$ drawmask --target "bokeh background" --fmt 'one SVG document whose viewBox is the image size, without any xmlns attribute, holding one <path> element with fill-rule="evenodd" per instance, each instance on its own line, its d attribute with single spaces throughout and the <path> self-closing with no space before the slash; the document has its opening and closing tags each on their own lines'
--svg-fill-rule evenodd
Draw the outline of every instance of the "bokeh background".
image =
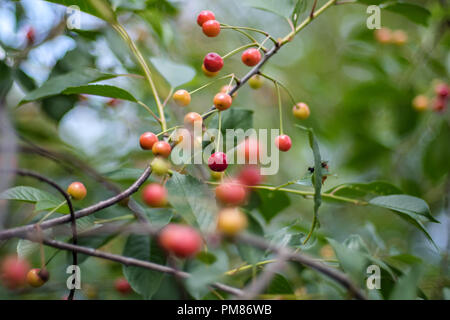
<svg viewBox="0 0 450 320">
<path fill-rule="evenodd" d="M 296 120 L 291 113 L 292 104 L 287 94 L 283 94 L 284 128 L 294 141 L 291 151 L 282 155 L 279 175 L 267 177 L 266 182 L 275 185 L 304 177 L 313 161 L 306 134 L 293 125 L 300 124 L 315 129 L 323 159 L 327 160 L 332 174 L 325 182 L 324 190 L 345 182 L 389 181 L 406 193 L 425 199 L 440 224 L 425 225 L 440 250 L 435 249 L 421 232 L 389 211 L 365 207 L 325 203 L 320 210 L 321 227 L 306 251 L 318 257 L 331 257 L 324 238 L 331 237 L 341 242 L 353 234 L 359 235 L 377 257 L 400 255 L 405 259 L 396 261 L 399 269 L 417 258 L 424 267 L 420 287 L 428 298 L 450 298 L 449 265 L 450 229 L 448 195 L 450 191 L 450 116 L 448 110 L 433 111 L 434 88 L 439 83 L 449 83 L 450 63 L 449 2 L 431 1 L 415 1 L 430 11 L 426 25 L 414 22 L 399 14 L 382 9 L 381 21 L 382 27 L 403 31 L 407 38 L 403 43 L 381 43 L 366 26 L 367 4 L 336 5 L 305 29 L 264 66 L 264 72 L 285 84 L 297 100 L 306 102 L 311 108 L 311 117 L 304 121 Z M 14 136 L 22 152 L 17 153 L 17 166 L 38 171 L 55 179 L 64 186 L 75 180 L 82 180 L 90 191 L 88 197 L 76 206 L 83 207 L 113 194 L 80 170 L 71 169 L 22 149 L 34 144 L 82 160 L 125 188 L 149 161 L 149 155 L 139 149 L 138 138 L 143 131 L 158 131 L 158 124 L 138 104 L 94 96 L 58 96 L 16 107 L 26 93 L 53 76 L 92 67 L 102 71 L 123 74 L 140 72 L 126 45 L 108 24 L 90 15 L 82 14 L 80 31 L 64 29 L 65 7 L 39 0 L 14 1 L 0 0 L 0 89 L 13 79 L 12 86 L 5 93 L 4 105 L 15 132 Z M 290 31 L 289 24 L 281 16 L 251 7 L 256 1 L 225 1 L 111 0 L 112 5 L 122 13 L 119 18 L 147 57 L 163 57 L 187 66 L 186 72 L 196 74 L 183 88 L 191 90 L 209 81 L 200 68 L 204 55 L 211 51 L 224 54 L 245 43 L 245 37 L 230 30 L 223 30 L 218 38 L 205 38 L 195 20 L 198 11 L 205 9 L 214 11 L 218 20 L 228 24 L 264 29 L 276 38 L 282 37 Z M 122 274 L 122 266 L 90 257 L 83 264 L 83 291 L 77 294 L 79 299 L 140 298 L 137 294 L 124 297 L 113 291 L 114 279 Z M 240 89 L 232 107 L 252 110 L 254 128 L 278 128 L 277 102 L 273 85 L 267 81 L 261 89 L 253 90 L 246 86 Z M 258 212 L 254 214 L 268 234 L 283 230 L 306 232 L 312 220 L 313 201 L 288 195 L 289 204 L 270 221 L 265 221 Z M 55 256 L 49 265 L 53 280 L 40 289 L 13 292 L 0 286 L 0 299 L 60 299 L 67 293 L 65 287 L 67 254 L 46 248 L 47 257 Z M 339 298 L 336 288 L 313 272 L 304 271 L 302 277 L 294 277 L 290 285 L 295 295 L 302 298 Z M 128 76 L 102 82 L 122 87 L 155 109 L 151 94 L 144 81 Z M 3 207 L 8 208 L 3 227 L 20 225 L 29 218 L 34 208 L 29 204 L 3 202 Z M 213 85 L 196 94 L 187 110 L 202 113 L 209 110 L 213 96 L 227 81 Z M 239 78 L 248 70 L 236 55 L 227 60 L 222 74 L 235 73 Z M 170 124 L 179 124 L 185 112 L 170 101 L 166 109 Z M 109 218 L 131 213 L 124 207 L 115 206 L 100 212 L 95 219 Z M 412 101 L 418 95 L 427 95 L 431 107 L 421 112 L 413 108 Z M 119 236 L 102 247 L 118 254 L 122 251 L 124 239 Z M 154 298 L 174 298 L 173 283 L 167 282 Z M 10 240 L 1 244 L 1 254 L 17 251 L 18 240 Z M 164 98 L 171 87 L 158 75 L 157 85 Z M 37 265 L 40 257 L 31 248 L 28 258 Z M 34 181 L 18 179 L 13 184 L 38 186 Z M 32 45 L 29 38 L 31 29 L 35 32 Z"/>
</svg>

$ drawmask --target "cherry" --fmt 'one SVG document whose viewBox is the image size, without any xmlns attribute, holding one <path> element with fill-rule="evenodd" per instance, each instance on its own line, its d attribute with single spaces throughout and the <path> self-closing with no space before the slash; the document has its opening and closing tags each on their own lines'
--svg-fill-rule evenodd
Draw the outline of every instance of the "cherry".
<svg viewBox="0 0 450 320">
<path fill-rule="evenodd" d="M 243 52 L 241 58 L 243 63 L 247 65 L 248 66 L 254 66 L 258 64 L 261 59 L 261 54 L 258 49 L 253 48 L 249 48 Z"/>
<path fill-rule="evenodd" d="M 275 144 L 279 150 L 285 152 L 289 150 L 291 148 L 292 144 L 291 138 L 287 135 L 281 135 L 275 138 Z"/>
<path fill-rule="evenodd" d="M 153 146 L 158 140 L 158 138 L 154 133 L 150 132 L 146 132 L 141 135 L 139 140 L 141 148 L 145 150 L 151 150 Z"/>
<path fill-rule="evenodd" d="M 191 101 L 191 97 L 188 91 L 181 89 L 182 90 L 177 90 L 173 95 L 173 99 L 176 103 L 178 105 L 183 107 L 189 105 L 189 104 Z"/>
<path fill-rule="evenodd" d="M 429 104 L 429 100 L 426 96 L 422 95 L 417 95 L 413 100 L 412 105 L 415 110 L 419 111 L 423 111 L 427 109 Z"/>
<path fill-rule="evenodd" d="M 171 152 L 171 147 L 169 143 L 165 141 L 157 141 L 157 142 L 153 144 L 152 149 L 153 154 L 156 156 L 160 155 L 161 156 L 166 158 L 169 157 L 169 156 Z"/>
<path fill-rule="evenodd" d="M 374 32 L 375 39 L 380 43 L 383 44 L 387 44 L 391 42 L 392 40 L 392 33 L 390 29 L 386 28 L 382 28 L 380 29 L 376 29 Z"/>
<path fill-rule="evenodd" d="M 236 181 L 227 181 L 229 182 L 224 182 L 217 186 L 215 190 L 216 198 L 222 203 L 226 205 L 236 206 L 241 204 L 245 201 L 246 197 L 246 191 L 243 185 Z"/>
<path fill-rule="evenodd" d="M 213 12 L 206 10 L 204 10 L 200 12 L 197 17 L 197 22 L 199 26 L 201 26 L 207 21 L 211 20 L 215 20 L 215 16 Z"/>
<path fill-rule="evenodd" d="M 240 172 L 238 176 L 238 180 L 244 185 L 249 186 L 253 186 L 257 185 L 261 183 L 263 179 L 261 175 L 260 170 L 257 166 L 245 166 Z"/>
<path fill-rule="evenodd" d="M 213 102 L 216 108 L 217 109 L 221 111 L 225 110 L 231 107 L 232 102 L 232 98 L 229 94 L 220 92 L 215 95 Z"/>
<path fill-rule="evenodd" d="M 225 208 L 220 211 L 218 215 L 217 230 L 222 233 L 226 235 L 231 236 L 235 235 L 243 230 L 247 227 L 248 223 L 247 217 L 242 211 L 237 208 Z"/>
<path fill-rule="evenodd" d="M 436 85 L 435 90 L 436 95 L 437 95 L 442 98 L 445 98 L 449 96 L 450 92 L 450 88 L 446 84 L 442 83 Z"/>
<path fill-rule="evenodd" d="M 193 257 L 195 255 L 200 251 L 203 242 L 201 236 L 193 227 L 177 224 L 169 224 L 162 229 L 159 236 L 159 242 L 162 248 L 178 257 L 183 258 Z"/>
<path fill-rule="evenodd" d="M 446 104 L 446 99 L 438 97 L 438 98 L 435 99 L 433 103 L 433 111 L 437 112 L 441 112 L 445 110 Z"/>
<path fill-rule="evenodd" d="M 239 145 L 238 150 L 240 157 L 244 159 L 245 163 L 256 164 L 257 164 L 260 158 L 260 146 L 259 141 L 255 138 L 250 137 L 246 139 Z"/>
<path fill-rule="evenodd" d="M 226 153 L 221 152 L 216 152 L 212 154 L 208 160 L 208 165 L 211 170 L 217 172 L 221 172 L 225 171 L 228 166 Z"/>
<path fill-rule="evenodd" d="M 220 32 L 220 23 L 216 20 L 209 20 L 205 22 L 204 22 L 202 26 L 203 33 L 207 36 L 210 37 L 216 37 Z"/>
<path fill-rule="evenodd" d="M 142 198 L 144 202 L 148 205 L 152 207 L 164 207 L 167 203 L 167 192 L 166 188 L 159 184 L 155 183 L 151 183 L 144 188 L 142 194 Z"/>
<path fill-rule="evenodd" d="M 296 118 L 301 119 L 303 120 L 308 118 L 310 115 L 310 110 L 307 104 L 302 102 L 300 102 L 294 105 L 292 110 L 293 114 Z"/>
<path fill-rule="evenodd" d="M 121 294 L 125 295 L 130 293 L 132 290 L 131 286 L 127 280 L 123 277 L 120 277 L 115 280 L 114 286 L 116 290 L 117 291 Z"/>
<path fill-rule="evenodd" d="M 392 33 L 392 35 L 391 42 L 395 44 L 400 46 L 405 44 L 408 40 L 408 35 L 402 30 L 397 30 Z"/>
<path fill-rule="evenodd" d="M 2 260 L 0 267 L 0 277 L 5 286 L 10 289 L 14 289 L 25 285 L 27 277 L 27 273 L 30 267 L 27 261 L 20 259 L 16 256 L 7 256 Z"/>
<path fill-rule="evenodd" d="M 214 72 L 208 71 L 205 67 L 203 63 L 202 65 L 202 70 L 205 75 L 205 76 L 210 77 L 215 77 L 218 73 L 219 72 Z"/>
<path fill-rule="evenodd" d="M 261 76 L 257 74 L 255 75 L 253 75 L 248 81 L 250 87 L 255 90 L 261 88 L 263 84 L 263 80 Z"/>
<path fill-rule="evenodd" d="M 87 194 L 87 191 L 84 185 L 80 182 L 72 182 L 67 189 L 67 193 L 75 200 L 80 200 L 84 199 Z"/>
<path fill-rule="evenodd" d="M 120 104 L 120 100 L 115 98 L 111 98 L 113 99 L 109 99 L 107 103 L 107 104 L 109 107 L 113 107 L 113 108 Z"/>
<path fill-rule="evenodd" d="M 27 282 L 30 286 L 35 287 L 41 287 L 44 283 L 48 281 L 49 277 L 49 274 L 47 270 L 42 270 L 38 268 L 36 268 L 28 271 L 27 276 Z"/>
<path fill-rule="evenodd" d="M 35 40 L 36 32 L 35 34 L 35 29 L 33 27 L 29 27 L 26 33 L 26 36 L 28 44 L 30 45 L 34 44 Z"/>
<path fill-rule="evenodd" d="M 210 72 L 217 72 L 221 70 L 224 64 L 224 62 L 221 56 L 216 53 L 212 52 L 206 55 L 204 59 L 203 64 L 206 70 Z"/>
<path fill-rule="evenodd" d="M 190 112 L 186 114 L 184 118 L 184 122 L 185 126 L 189 128 L 193 128 L 196 125 L 201 126 L 203 122 L 203 119 L 201 115 L 195 112 Z"/>
<path fill-rule="evenodd" d="M 156 157 L 152 162 L 151 164 L 152 172 L 158 175 L 162 176 L 168 173 L 169 169 L 169 163 L 164 159 L 160 157 Z"/>
</svg>

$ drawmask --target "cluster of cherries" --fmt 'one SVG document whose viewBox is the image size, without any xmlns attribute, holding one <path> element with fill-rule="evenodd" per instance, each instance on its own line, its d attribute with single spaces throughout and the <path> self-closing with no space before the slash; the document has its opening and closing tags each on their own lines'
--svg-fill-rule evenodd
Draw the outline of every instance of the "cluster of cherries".
<svg viewBox="0 0 450 320">
<path fill-rule="evenodd" d="M 433 111 L 438 112 L 443 112 L 445 111 L 450 99 L 450 86 L 445 83 L 440 82 L 435 85 L 433 94 L 434 96 L 431 101 L 431 107 Z M 430 108 L 430 100 L 427 95 L 422 94 L 415 97 L 412 103 L 414 109 L 418 111 L 424 111 Z"/>
<path fill-rule="evenodd" d="M 402 30 L 394 30 L 394 31 L 388 28 L 384 27 L 385 28 L 376 29 L 374 33 L 374 36 L 377 41 L 382 44 L 394 44 L 398 46 L 401 46 L 407 43 L 408 39 L 408 35 Z"/>
<path fill-rule="evenodd" d="M 28 261 L 20 258 L 14 255 L 6 256 L 2 261 L 0 265 L 0 277 L 1 281 L 7 288 L 12 289 L 16 289 L 24 287 L 27 284 L 35 288 L 40 287 L 44 284 L 49 280 L 49 274 L 46 269 L 42 269 L 36 268 L 30 269 L 30 265 Z"/>
</svg>

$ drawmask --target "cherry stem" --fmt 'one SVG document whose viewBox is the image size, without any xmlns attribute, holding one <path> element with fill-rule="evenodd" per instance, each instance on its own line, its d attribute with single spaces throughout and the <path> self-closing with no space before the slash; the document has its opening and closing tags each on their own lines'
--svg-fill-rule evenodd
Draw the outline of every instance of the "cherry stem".
<svg viewBox="0 0 450 320">
<path fill-rule="evenodd" d="M 65 199 L 64 201 L 59 204 L 59 205 L 54 208 L 49 212 L 42 218 L 41 218 L 37 224 L 38 225 L 39 225 L 49 217 L 60 208 L 68 202 Z"/>
<path fill-rule="evenodd" d="M 282 83 L 279 81 L 261 72 L 259 72 L 260 75 L 269 80 L 273 82 L 278 84 L 278 85 L 284 89 L 289 96 L 294 106 L 297 103 L 289 89 Z"/>
<path fill-rule="evenodd" d="M 157 134 L 155 135 L 158 137 L 164 134 L 176 129 L 182 127 L 179 125 L 177 126 L 175 126 L 168 129 Z"/>
<path fill-rule="evenodd" d="M 149 106 L 148 106 L 144 103 L 141 101 L 137 101 L 137 103 L 143 107 L 154 117 L 157 122 L 161 124 L 161 119 L 159 119 L 155 113 L 151 110 Z"/>
<path fill-rule="evenodd" d="M 163 103 L 163 109 L 166 106 L 171 97 L 173 93 L 174 89 L 175 88 L 171 87 L 167 96 Z"/>
<path fill-rule="evenodd" d="M 193 90 L 188 93 L 191 95 L 213 84 L 221 80 L 222 80 L 226 79 L 230 77 L 234 77 L 234 73 L 233 73 L 226 75 L 209 82 L 200 87 Z"/>
<path fill-rule="evenodd" d="M 233 26 L 221 23 L 221 28 L 224 29 L 243 30 L 251 31 L 259 33 L 264 35 L 268 37 L 275 45 L 277 42 L 277 40 L 275 39 L 267 32 L 259 29 L 248 27 Z"/>
<path fill-rule="evenodd" d="M 245 36 L 252 42 L 258 43 L 258 41 L 252 36 L 246 32 L 242 30 L 234 28 L 224 28 L 227 29 L 232 29 L 230 30 L 236 31 L 244 35 Z M 264 47 L 262 47 L 263 52 L 268 50 Z"/>
<path fill-rule="evenodd" d="M 218 111 L 218 109 L 212 109 L 214 110 L 210 110 L 205 113 L 201 115 L 203 119 L 206 117 L 207 117 L 214 113 Z"/>
<path fill-rule="evenodd" d="M 257 46 L 260 44 L 256 43 L 251 43 L 242 46 L 235 49 L 223 56 L 222 57 L 223 61 L 224 60 L 229 57 L 247 48 Z"/>
<path fill-rule="evenodd" d="M 283 122 L 282 111 L 282 107 L 281 96 L 279 86 L 277 82 L 274 82 L 275 88 L 276 88 L 278 104 L 279 114 L 279 119 L 280 125 L 279 123 L 280 129 L 280 134 L 283 135 Z"/>
<path fill-rule="evenodd" d="M 222 120 L 221 111 L 219 111 L 218 114 L 218 137 L 216 143 L 216 152 L 219 151 L 220 151 L 220 146 L 221 134 Z"/>
</svg>

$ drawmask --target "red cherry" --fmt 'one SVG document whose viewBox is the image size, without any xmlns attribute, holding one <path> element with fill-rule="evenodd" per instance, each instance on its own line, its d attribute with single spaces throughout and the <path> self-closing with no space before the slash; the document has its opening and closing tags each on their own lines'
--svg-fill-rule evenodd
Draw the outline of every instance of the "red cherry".
<svg viewBox="0 0 450 320">
<path fill-rule="evenodd" d="M 208 164 L 209 168 L 213 171 L 220 172 L 225 171 L 228 166 L 226 153 L 221 152 L 216 152 L 212 154 L 208 160 Z"/>
<path fill-rule="evenodd" d="M 254 66 L 258 64 L 261 59 L 261 54 L 258 49 L 252 48 L 245 50 L 242 54 L 241 58 L 243 63 L 247 65 L 248 66 Z"/>
<path fill-rule="evenodd" d="M 161 156 L 166 158 L 169 157 L 169 156 L 171 152 L 171 147 L 169 143 L 165 141 L 157 141 L 157 142 L 153 144 L 152 149 L 153 154 L 156 156 L 160 155 Z"/>
<path fill-rule="evenodd" d="M 83 183 L 79 182 L 72 182 L 67 189 L 67 193 L 75 200 L 80 200 L 84 199 L 87 194 L 87 192 L 86 188 Z"/>
<path fill-rule="evenodd" d="M 436 85 L 435 90 L 436 95 L 437 95 L 442 98 L 445 98 L 449 96 L 450 92 L 450 87 L 443 83 L 440 84 Z"/>
<path fill-rule="evenodd" d="M 158 138 L 154 133 L 150 132 L 146 132 L 141 135 L 139 140 L 141 148 L 145 150 L 151 150 L 153 146 L 158 140 Z"/>
<path fill-rule="evenodd" d="M 157 183 L 153 183 L 148 185 L 143 189 L 142 196 L 142 200 L 148 205 L 152 207 L 164 207 L 167 203 L 167 192 L 166 188 Z"/>
<path fill-rule="evenodd" d="M 238 176 L 238 180 L 244 185 L 248 186 L 252 186 L 260 184 L 263 180 L 261 175 L 260 170 L 257 166 L 245 166 L 241 171 Z"/>
<path fill-rule="evenodd" d="M 204 34 L 209 37 L 216 37 L 220 32 L 220 23 L 216 20 L 209 20 L 204 23 L 203 22 L 202 29 Z"/>
<path fill-rule="evenodd" d="M 124 295 L 130 293 L 132 290 L 131 286 L 125 278 L 121 277 L 121 278 L 116 279 L 114 285 L 115 289 L 120 293 Z"/>
<path fill-rule="evenodd" d="M 207 21 L 211 20 L 215 20 L 215 16 L 213 12 L 206 10 L 204 10 L 200 12 L 197 17 L 197 23 L 200 27 L 201 26 Z"/>
<path fill-rule="evenodd" d="M 212 52 L 206 55 L 204 59 L 203 64 L 206 70 L 210 72 L 217 72 L 221 70 L 224 64 L 222 57 L 216 53 Z"/>
<path fill-rule="evenodd" d="M 170 224 L 165 227 L 161 230 L 159 237 L 159 242 L 162 248 L 178 257 L 183 258 L 187 258 L 193 256 L 200 251 L 203 242 L 201 236 L 193 227 L 176 224 Z"/>
<path fill-rule="evenodd" d="M 246 191 L 243 185 L 236 181 L 228 181 L 230 182 L 225 182 L 216 187 L 215 191 L 216 197 L 220 202 L 227 205 L 236 206 L 241 204 L 245 201 L 246 197 Z"/>
<path fill-rule="evenodd" d="M 444 98 L 439 98 L 441 97 L 437 98 L 433 101 L 433 111 L 438 112 L 443 112 L 445 110 L 446 106 L 446 99 Z"/>
<path fill-rule="evenodd" d="M 240 157 L 244 159 L 246 164 L 247 163 L 252 164 L 257 164 L 259 160 L 260 156 L 260 146 L 258 140 L 255 138 L 247 138 L 239 145 L 238 150 Z"/>
<path fill-rule="evenodd" d="M 275 138 L 275 144 L 279 150 L 285 152 L 289 150 L 291 148 L 292 144 L 291 138 L 287 135 L 281 135 Z"/>
<path fill-rule="evenodd" d="M 0 267 L 0 278 L 5 286 L 9 288 L 9 289 L 13 289 L 24 286 L 26 284 L 28 271 L 30 268 L 29 263 L 25 260 L 20 259 L 16 256 L 7 256 L 2 260 Z"/>
<path fill-rule="evenodd" d="M 232 98 L 229 94 L 220 92 L 216 94 L 213 100 L 213 101 L 215 108 L 221 111 L 225 110 L 231 107 L 232 102 Z"/>
</svg>

